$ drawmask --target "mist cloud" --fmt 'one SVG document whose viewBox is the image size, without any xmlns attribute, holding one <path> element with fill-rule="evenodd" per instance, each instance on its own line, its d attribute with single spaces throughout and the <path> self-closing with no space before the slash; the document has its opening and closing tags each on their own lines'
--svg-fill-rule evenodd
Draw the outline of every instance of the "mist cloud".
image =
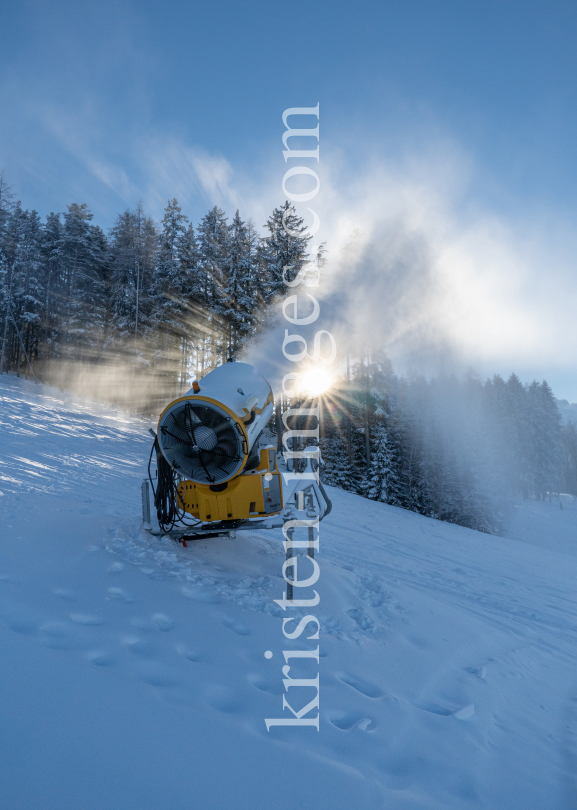
<svg viewBox="0 0 577 810">
<path fill-rule="evenodd" d="M 353 176 L 341 158 L 325 160 L 318 210 L 323 226 L 318 236 L 328 241 L 329 261 L 319 295 L 323 303 L 323 327 L 332 330 L 342 350 L 361 354 L 369 345 L 385 349 L 400 372 L 430 375 L 473 367 L 484 374 L 517 372 L 528 379 L 547 377 L 569 397 L 577 398 L 577 385 L 573 381 L 577 348 L 577 331 L 574 327 L 577 281 L 574 266 L 575 236 L 556 213 L 519 209 L 514 216 L 482 207 L 474 197 L 478 185 L 477 168 L 459 149 L 443 143 L 426 153 L 395 164 L 372 155 Z"/>
</svg>

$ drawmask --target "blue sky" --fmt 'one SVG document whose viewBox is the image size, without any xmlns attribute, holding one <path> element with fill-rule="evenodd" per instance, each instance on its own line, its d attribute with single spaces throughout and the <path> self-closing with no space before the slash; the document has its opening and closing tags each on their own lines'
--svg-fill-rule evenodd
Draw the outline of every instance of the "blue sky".
<svg viewBox="0 0 577 810">
<path fill-rule="evenodd" d="M 0 166 L 25 207 L 61 212 L 69 202 L 87 202 L 99 224 L 108 229 L 119 212 L 141 200 L 157 219 L 168 196 L 176 196 L 194 222 L 215 202 L 231 213 L 236 204 L 259 224 L 280 198 L 282 111 L 289 106 L 321 104 L 321 175 L 324 185 L 319 200 L 324 229 L 337 269 L 346 229 L 361 229 L 369 242 L 381 218 L 414 222 L 416 210 L 428 212 L 424 232 L 440 262 L 451 256 L 451 270 L 441 274 L 447 287 L 457 278 L 474 277 L 469 297 L 486 301 L 476 315 L 480 324 L 493 299 L 499 320 L 509 320 L 510 328 L 477 337 L 492 350 L 474 354 L 463 323 L 450 334 L 481 372 L 518 370 L 525 378 L 548 376 L 559 395 L 577 401 L 572 314 L 577 298 L 573 234 L 577 203 L 577 36 L 577 5 L 567 2 L 477 2 L 396 0 L 392 2 L 195 3 L 61 2 L 2 3 L 0 15 L 3 44 L 0 54 Z M 464 289 L 445 298 L 445 306 L 468 297 Z M 444 323 L 443 305 L 438 303 L 434 315 Z"/>
</svg>

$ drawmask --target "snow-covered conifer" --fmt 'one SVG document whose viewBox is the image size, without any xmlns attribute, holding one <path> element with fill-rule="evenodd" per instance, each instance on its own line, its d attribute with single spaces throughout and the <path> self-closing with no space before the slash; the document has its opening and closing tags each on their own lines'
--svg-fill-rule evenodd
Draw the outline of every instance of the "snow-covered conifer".
<svg viewBox="0 0 577 810">
<path fill-rule="evenodd" d="M 16 367 L 18 372 L 25 359 L 22 354 L 33 360 L 38 356 L 43 291 L 41 271 L 42 267 L 42 234 L 40 218 L 36 211 L 22 212 L 19 233 L 19 237 L 15 245 L 12 275 L 12 310 L 15 324 L 21 336 L 16 345 L 17 360 Z"/>
<path fill-rule="evenodd" d="M 398 481 L 394 453 L 390 441 L 386 424 L 382 421 L 376 427 L 373 433 L 371 464 L 367 474 L 367 498 L 388 503 L 394 503 L 398 501 Z"/>
<path fill-rule="evenodd" d="M 287 287 L 283 277 L 290 281 L 294 279 L 308 259 L 308 244 L 311 237 L 306 234 L 306 227 L 302 218 L 298 216 L 292 203 L 286 201 L 283 205 L 275 209 L 265 225 L 268 233 L 262 241 L 261 252 L 261 261 L 265 262 L 266 274 L 262 281 L 262 295 L 265 303 L 271 302 L 286 291 Z"/>
<path fill-rule="evenodd" d="M 228 341 L 230 355 L 235 356 L 252 329 L 256 305 L 254 281 L 255 270 L 254 242 L 247 226 L 242 220 L 238 209 L 228 230 L 226 260 L 223 266 L 222 308 L 221 313 L 227 323 L 229 332 Z"/>
</svg>

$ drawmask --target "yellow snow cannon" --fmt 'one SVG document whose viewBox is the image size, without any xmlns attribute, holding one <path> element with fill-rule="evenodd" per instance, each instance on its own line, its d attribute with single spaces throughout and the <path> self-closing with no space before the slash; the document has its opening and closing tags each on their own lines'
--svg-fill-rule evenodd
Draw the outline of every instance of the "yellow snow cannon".
<svg viewBox="0 0 577 810">
<path fill-rule="evenodd" d="M 157 459 L 157 487 L 153 489 L 160 530 L 169 531 L 185 512 L 207 528 L 210 523 L 214 531 L 235 528 L 238 522 L 278 515 L 283 509 L 282 486 L 275 447 L 271 445 L 262 446 L 259 440 L 273 413 L 274 405 L 271 387 L 252 365 L 228 361 L 195 383 L 186 394 L 170 403 L 160 415 L 155 444 Z"/>
</svg>

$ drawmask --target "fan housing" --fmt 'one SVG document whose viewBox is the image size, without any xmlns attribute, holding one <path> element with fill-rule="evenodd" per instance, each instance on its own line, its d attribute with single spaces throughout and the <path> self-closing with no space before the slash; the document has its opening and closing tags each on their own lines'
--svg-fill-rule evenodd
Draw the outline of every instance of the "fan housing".
<svg viewBox="0 0 577 810">
<path fill-rule="evenodd" d="M 246 433 L 232 412 L 224 406 L 197 396 L 181 398 L 172 403 L 160 417 L 158 436 L 161 451 L 171 466 L 182 477 L 201 484 L 217 485 L 225 482 L 239 473 L 246 463 L 248 455 L 248 443 Z"/>
</svg>

